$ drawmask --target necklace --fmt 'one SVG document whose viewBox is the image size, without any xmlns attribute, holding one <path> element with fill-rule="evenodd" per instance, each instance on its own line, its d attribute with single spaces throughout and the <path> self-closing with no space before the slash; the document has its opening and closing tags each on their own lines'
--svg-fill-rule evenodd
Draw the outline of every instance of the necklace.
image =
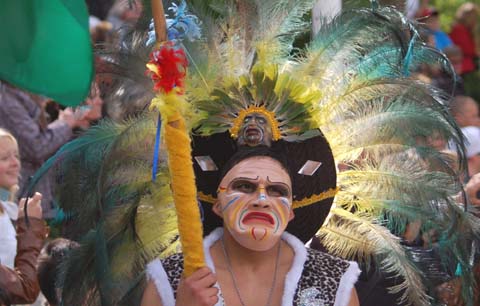
<svg viewBox="0 0 480 306">
<path fill-rule="evenodd" d="M 227 264 L 227 268 L 229 272 L 233 282 L 234 288 L 241 304 L 242 306 L 246 306 L 241 296 L 237 281 L 233 272 L 228 254 L 225 247 L 224 241 L 224 237 L 222 237 L 221 242 L 221 244 L 224 256 Z M 269 290 L 267 299 L 266 306 L 270 306 L 271 301 L 277 277 L 279 258 L 280 258 L 281 242 L 281 240 L 278 245 L 277 254 L 273 279 L 272 284 Z"/>
</svg>

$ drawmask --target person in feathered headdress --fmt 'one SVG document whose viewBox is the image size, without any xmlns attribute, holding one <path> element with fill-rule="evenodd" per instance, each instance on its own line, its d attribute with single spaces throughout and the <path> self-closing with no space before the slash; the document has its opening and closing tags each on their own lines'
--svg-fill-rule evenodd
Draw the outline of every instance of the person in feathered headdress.
<svg viewBox="0 0 480 306">
<path fill-rule="evenodd" d="M 351 169 L 341 176 L 339 196 L 334 211 L 335 218 L 320 232 L 328 249 L 338 254 L 364 256 L 368 243 L 373 246 L 372 253 L 385 266 L 390 265 L 405 281 L 395 290 L 403 292 L 403 298 L 420 305 L 428 302 L 424 290 L 416 291 L 423 286 L 406 254 L 396 246 L 395 238 L 379 225 L 382 213 L 392 220 L 399 218 L 397 208 L 390 206 L 402 190 L 421 197 L 399 200 L 406 209 L 412 201 L 446 203 L 450 214 L 458 210 L 448 195 L 453 191 L 426 188 L 431 180 L 442 180 L 455 189 L 455 177 L 428 170 L 428 163 L 436 161 L 445 169 L 449 167 L 440 153 L 429 149 L 422 138 L 430 136 L 427 130 L 460 140 L 457 128 L 445 110 L 445 97 L 434 89 L 412 80 L 409 75 L 421 62 L 445 62 L 444 57 L 418 40 L 417 32 L 398 12 L 389 8 L 347 12 L 323 28 L 304 53 L 291 57 L 292 34 L 303 26 L 300 18 L 304 3 L 260 3 L 247 1 L 224 6 L 213 23 L 206 12 L 210 7 L 192 1 L 192 10 L 207 20 L 206 43 L 189 56 L 196 68 L 190 70 L 188 97 L 204 116 L 194 130 L 195 134 L 213 136 L 193 138 L 193 155 L 197 186 L 202 203 L 204 218 L 203 227 L 206 234 L 222 223 L 218 209 L 222 193 L 219 175 L 233 152 L 243 146 L 283 146 L 292 161 L 294 201 L 295 217 L 286 230 L 306 242 L 315 234 L 323 223 L 336 193 L 335 172 L 330 170 L 328 154 L 316 140 L 328 138 L 333 144 L 333 154 Z M 422 158 L 400 167 L 401 160 L 386 157 L 393 156 L 409 148 L 422 152 Z M 160 262 L 153 262 L 148 273 L 155 284 L 164 283 L 159 275 Z M 412 189 L 405 184 L 410 179 L 416 180 L 425 190 Z M 316 158 L 304 158 L 309 149 L 318 152 Z M 304 293 L 298 284 L 293 304 Z M 169 289 L 156 288 L 163 301 Z M 345 238 L 344 233 L 349 233 L 351 245 L 340 241 Z M 391 224 L 393 231 L 398 230 L 402 226 L 400 222 Z M 456 241 L 451 248 L 463 247 L 464 242 Z M 390 244 L 388 256 L 382 249 L 386 243 Z M 242 296 L 235 283 L 236 296 Z M 374 32 L 384 26 L 390 30 Z M 314 174 L 319 174 L 324 181 L 317 180 Z M 424 206 L 417 211 L 421 216 L 424 212 Z M 223 226 L 231 231 L 224 218 Z M 350 34 L 354 24 L 359 27 Z M 209 70 L 199 69 L 200 63 Z M 172 293 L 178 284 L 174 280 Z M 311 290 L 322 290 L 312 285 Z M 401 217 L 408 221 L 408 214 Z M 307 169 L 313 169 L 309 175 Z"/>
<path fill-rule="evenodd" d="M 355 262 L 348 262 L 314 250 L 305 248 L 304 244 L 318 229 L 322 222 L 322 203 L 327 211 L 330 204 L 319 202 L 309 206 L 298 216 L 293 209 L 293 204 L 303 196 L 299 188 L 301 182 L 314 186 L 336 185 L 333 161 L 328 144 L 321 137 L 309 143 L 288 148 L 285 144 L 274 144 L 271 148 L 264 146 L 240 147 L 216 174 L 218 184 L 216 193 L 217 199 L 211 209 L 223 222 L 223 227 L 218 228 L 204 238 L 204 251 L 208 268 L 201 268 L 183 280 L 183 257 L 177 253 L 163 260 L 155 260 L 148 265 L 147 274 L 150 282 L 145 291 L 142 305 L 249 305 L 253 304 L 278 305 L 305 305 L 359 305 L 353 286 L 360 272 Z M 304 165 L 302 174 L 297 173 L 299 163 L 290 158 L 299 151 L 303 152 L 304 161 L 318 163 L 309 169 L 309 164 Z M 212 220 L 205 214 L 204 224 L 212 227 Z M 319 166 L 320 159 L 324 168 L 319 171 L 315 171 Z M 197 180 L 202 180 L 197 171 Z M 312 222 L 315 217 L 319 219 Z"/>
</svg>

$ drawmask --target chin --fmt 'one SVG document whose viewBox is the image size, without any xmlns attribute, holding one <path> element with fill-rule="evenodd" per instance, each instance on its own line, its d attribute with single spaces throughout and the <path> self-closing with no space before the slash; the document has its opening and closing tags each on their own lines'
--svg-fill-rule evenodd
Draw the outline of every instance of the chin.
<svg viewBox="0 0 480 306">
<path fill-rule="evenodd" d="M 237 233 L 231 236 L 243 247 L 250 250 L 260 252 L 267 251 L 273 248 L 277 243 L 280 239 L 280 236 L 270 234 L 270 236 L 262 240 L 254 240 L 250 233 L 245 232 L 240 235 Z"/>
<path fill-rule="evenodd" d="M 5 189 L 9 190 L 15 186 L 18 185 L 18 180 L 16 180 L 11 182 L 10 183 L 8 188 Z"/>
<path fill-rule="evenodd" d="M 5 184 L 0 184 L 0 188 L 2 188 L 8 190 L 9 190 L 15 186 L 18 185 L 18 180 L 14 180 L 10 181 L 2 182 Z"/>
</svg>

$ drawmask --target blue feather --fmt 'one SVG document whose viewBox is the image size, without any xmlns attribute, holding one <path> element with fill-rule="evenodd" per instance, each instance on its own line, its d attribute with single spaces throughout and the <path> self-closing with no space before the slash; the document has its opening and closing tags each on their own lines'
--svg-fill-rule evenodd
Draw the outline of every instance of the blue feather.
<svg viewBox="0 0 480 306">
<path fill-rule="evenodd" d="M 183 41 L 186 37 L 189 41 L 193 41 L 201 37 L 201 32 L 198 19 L 195 15 L 187 14 L 186 2 L 182 0 L 182 2 L 179 6 L 174 3 L 167 9 L 173 13 L 175 18 L 166 18 L 167 36 L 170 41 Z M 148 38 L 146 45 L 150 45 L 154 43 L 156 39 L 153 22 L 153 19 L 149 27 Z"/>
<path fill-rule="evenodd" d="M 414 34 L 411 40 L 410 41 L 407 53 L 404 58 L 403 71 L 404 76 L 407 77 L 410 75 L 410 67 L 412 62 L 413 56 L 413 49 L 414 51 L 415 42 L 417 37 L 417 33 L 414 33 Z"/>
</svg>

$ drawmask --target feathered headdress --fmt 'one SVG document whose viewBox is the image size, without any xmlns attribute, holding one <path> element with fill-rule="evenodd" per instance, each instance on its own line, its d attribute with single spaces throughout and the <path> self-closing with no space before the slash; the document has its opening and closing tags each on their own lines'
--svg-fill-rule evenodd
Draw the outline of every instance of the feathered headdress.
<svg viewBox="0 0 480 306">
<path fill-rule="evenodd" d="M 442 153 L 428 146 L 428 137 L 437 134 L 455 143 L 461 166 L 464 160 L 462 135 L 448 111 L 448 96 L 434 88 L 412 78 L 411 73 L 423 63 L 437 63 L 450 67 L 444 55 L 420 41 L 414 25 L 393 8 L 373 5 L 371 9 L 360 9 L 343 12 L 322 27 L 304 49 L 293 50 L 295 36 L 309 29 L 309 23 L 304 16 L 314 4 L 311 0 L 269 0 L 221 1 L 187 0 L 190 10 L 202 23 L 202 37 L 197 41 L 181 43 L 189 63 L 183 95 L 190 113 L 199 115 L 190 117 L 194 135 L 216 137 L 235 146 L 244 120 L 249 114 L 262 114 L 272 129 L 272 141 L 290 144 L 318 137 L 318 129 L 328 142 L 335 161 L 344 170 L 337 173 L 338 190 L 328 219 L 318 233 L 327 249 L 334 254 L 367 262 L 374 260 L 382 270 L 400 277 L 404 281 L 390 290 L 403 293 L 402 300 L 414 305 L 430 305 L 430 299 L 425 285 L 428 281 L 415 260 L 415 253 L 403 245 L 400 236 L 407 223 L 420 220 L 423 231 L 434 230 L 440 234 L 436 244 L 441 251 L 440 266 L 447 275 L 456 275 L 462 280 L 463 296 L 466 302 L 472 301 L 471 242 L 479 237 L 479 223 L 466 208 L 460 207 L 455 198 L 461 187 L 456 177 L 456 171 Z M 114 146 L 94 142 L 77 152 L 66 147 L 54 159 L 68 160 L 67 156 L 91 152 L 98 154 L 94 167 L 82 167 L 79 172 L 90 169 L 91 180 L 74 180 L 81 190 L 95 190 L 88 212 L 96 216 L 95 221 L 84 228 L 92 231 L 85 238 L 85 254 L 92 249 L 93 241 L 100 242 L 104 262 L 93 258 L 86 262 L 84 272 L 96 267 L 112 267 L 119 250 L 126 249 L 143 254 L 143 239 L 137 227 L 152 215 L 140 212 L 154 212 L 156 203 L 139 201 L 158 194 L 150 189 L 158 184 L 135 179 L 139 177 L 146 179 L 147 167 L 140 167 L 125 180 L 123 156 L 114 152 L 124 152 L 127 161 L 148 165 L 152 161 L 138 150 L 146 147 L 153 151 L 154 140 L 136 137 L 132 146 L 121 147 L 123 133 L 110 138 Z M 128 295 L 110 294 L 119 278 L 112 268 L 110 273 L 90 277 L 89 305 L 108 304 L 106 296 L 115 296 L 115 304 Z M 117 67 L 141 64 L 134 50 L 122 51 L 122 57 L 110 57 Z M 128 260 L 122 276 L 124 285 L 130 282 L 131 289 L 140 274 L 136 268 L 145 262 L 140 259 L 137 266 Z M 153 97 L 151 83 L 146 82 L 146 76 L 130 79 L 127 72 L 117 69 L 114 73 L 137 87 L 147 83 L 143 94 Z M 168 230 L 151 226 L 144 234 L 153 237 L 158 234 L 157 244 L 166 247 L 173 237 L 160 235 L 175 231 L 171 226 Z M 155 120 L 142 117 L 124 124 L 126 132 L 143 122 L 147 131 L 155 130 Z M 96 138 L 115 126 L 104 122 L 86 136 Z M 68 213 L 75 213 L 82 204 L 75 199 L 61 201 Z M 158 176 L 166 177 L 161 183 L 167 183 L 169 176 L 164 159 L 160 159 Z M 81 300 L 73 289 L 64 291 L 65 301 Z M 170 195 L 167 190 L 161 202 L 169 208 Z M 88 144 L 88 137 L 78 139 L 72 146 Z M 105 157 L 113 155 L 119 158 L 114 162 Z M 143 65 L 149 60 L 143 52 Z M 116 181 L 126 183 L 117 189 Z M 129 94 L 127 85 L 123 93 Z M 222 148 L 209 148 L 221 152 Z"/>
</svg>

